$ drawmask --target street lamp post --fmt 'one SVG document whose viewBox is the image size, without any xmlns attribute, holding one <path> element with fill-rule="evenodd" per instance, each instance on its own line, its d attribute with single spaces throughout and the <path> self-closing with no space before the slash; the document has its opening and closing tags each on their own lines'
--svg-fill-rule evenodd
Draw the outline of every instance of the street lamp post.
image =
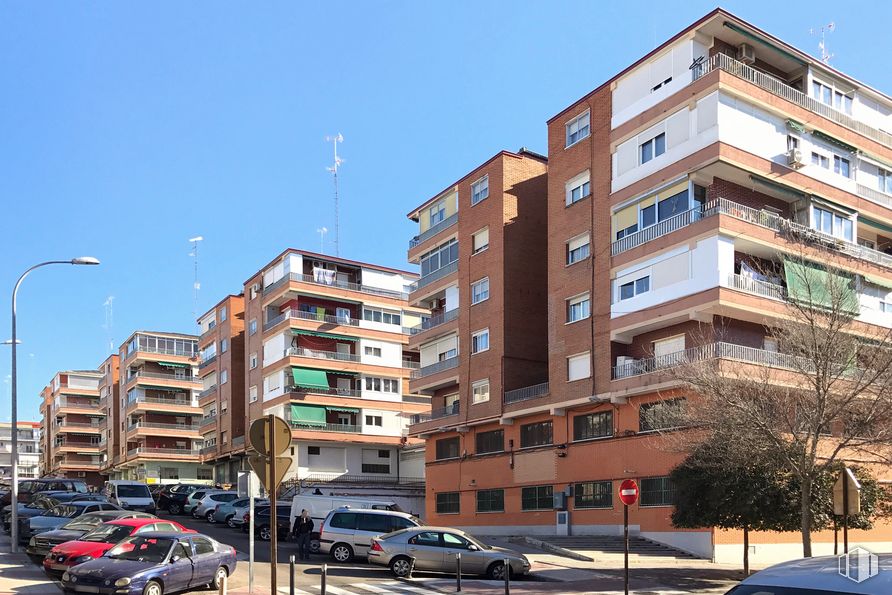
<svg viewBox="0 0 892 595">
<path fill-rule="evenodd" d="M 18 465 L 17 406 L 17 351 L 16 308 L 17 293 L 22 282 L 31 272 L 40 267 L 56 264 L 87 265 L 96 265 L 100 264 L 99 260 L 93 257 L 79 257 L 69 260 L 46 261 L 33 266 L 28 269 L 20 276 L 15 285 L 12 295 L 12 329 L 10 342 L 11 346 L 11 448 L 12 452 L 11 461 L 11 490 L 10 494 L 11 512 L 11 551 L 15 554 L 18 550 Z"/>
</svg>

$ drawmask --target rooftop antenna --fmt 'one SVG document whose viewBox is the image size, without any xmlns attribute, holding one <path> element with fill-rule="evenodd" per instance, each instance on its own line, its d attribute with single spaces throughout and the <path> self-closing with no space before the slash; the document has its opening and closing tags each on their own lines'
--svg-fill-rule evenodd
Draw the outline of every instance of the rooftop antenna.
<svg viewBox="0 0 892 595">
<path fill-rule="evenodd" d="M 197 322 L 197 314 L 200 285 L 198 273 L 198 252 L 199 242 L 203 241 L 203 236 L 196 236 L 187 240 L 192 243 L 192 252 L 189 253 L 189 256 L 193 257 L 194 269 L 193 298 L 193 305 L 192 318 Z"/>
<path fill-rule="evenodd" d="M 820 33 L 821 39 L 819 43 L 819 47 L 821 54 L 821 61 L 825 64 L 829 64 L 830 60 L 834 57 L 834 54 L 828 52 L 825 39 L 827 33 L 832 33 L 835 29 L 835 22 L 830 22 L 830 23 L 821 27 L 819 31 L 816 31 L 813 27 L 809 32 L 813 35 Z"/>
<path fill-rule="evenodd" d="M 332 142 L 334 150 L 334 165 L 326 169 L 333 174 L 334 188 L 335 218 L 334 242 L 335 250 L 335 255 L 339 257 L 339 200 L 338 177 L 338 171 L 340 166 L 344 161 L 338 157 L 337 150 L 338 143 L 343 143 L 343 136 L 339 132 L 337 135 L 325 137 L 326 142 Z"/>
<path fill-rule="evenodd" d="M 323 227 L 319 228 L 315 231 L 320 234 L 320 253 L 324 253 L 324 235 L 328 230 L 327 228 L 323 226 Z"/>
<path fill-rule="evenodd" d="M 105 323 L 103 327 L 106 331 L 108 342 L 109 355 L 114 352 L 113 327 L 113 304 L 114 296 L 108 296 L 103 305 L 105 309 Z"/>
</svg>

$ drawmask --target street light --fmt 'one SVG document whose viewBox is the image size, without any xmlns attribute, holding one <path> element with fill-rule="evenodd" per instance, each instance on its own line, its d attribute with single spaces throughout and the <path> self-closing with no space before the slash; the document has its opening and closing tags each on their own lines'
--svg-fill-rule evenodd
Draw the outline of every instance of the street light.
<svg viewBox="0 0 892 595">
<path fill-rule="evenodd" d="M 43 262 L 29 268 L 20 276 L 15 285 L 12 295 L 12 333 L 9 342 L 11 346 L 11 446 L 12 453 L 11 460 L 11 533 L 11 552 L 17 553 L 18 549 L 18 484 L 18 464 L 17 407 L 17 346 L 19 342 L 16 337 L 16 309 L 17 293 L 22 282 L 31 272 L 40 267 L 56 264 L 87 265 L 99 265 L 100 261 L 93 257 L 78 257 L 70 260 L 60 260 Z"/>
</svg>

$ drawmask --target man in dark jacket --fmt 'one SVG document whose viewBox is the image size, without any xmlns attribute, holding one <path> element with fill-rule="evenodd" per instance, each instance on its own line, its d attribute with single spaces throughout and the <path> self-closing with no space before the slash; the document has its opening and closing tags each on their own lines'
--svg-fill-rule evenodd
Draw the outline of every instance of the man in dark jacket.
<svg viewBox="0 0 892 595">
<path fill-rule="evenodd" d="M 300 516 L 296 518 L 292 529 L 292 533 L 296 539 L 298 546 L 298 554 L 299 560 L 310 560 L 309 549 L 310 540 L 314 527 L 314 521 L 310 518 L 306 509 L 303 509 Z"/>
</svg>

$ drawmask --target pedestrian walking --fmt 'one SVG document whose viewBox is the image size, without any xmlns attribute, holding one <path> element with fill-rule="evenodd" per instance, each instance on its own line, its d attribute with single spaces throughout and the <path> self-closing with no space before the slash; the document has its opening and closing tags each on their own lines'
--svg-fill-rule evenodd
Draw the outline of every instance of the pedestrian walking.
<svg viewBox="0 0 892 595">
<path fill-rule="evenodd" d="M 314 521 L 310 518 L 306 509 L 303 509 L 300 516 L 296 518 L 292 530 L 292 534 L 296 539 L 298 546 L 298 554 L 299 560 L 309 560 L 309 546 L 311 537 L 314 527 Z"/>
</svg>

